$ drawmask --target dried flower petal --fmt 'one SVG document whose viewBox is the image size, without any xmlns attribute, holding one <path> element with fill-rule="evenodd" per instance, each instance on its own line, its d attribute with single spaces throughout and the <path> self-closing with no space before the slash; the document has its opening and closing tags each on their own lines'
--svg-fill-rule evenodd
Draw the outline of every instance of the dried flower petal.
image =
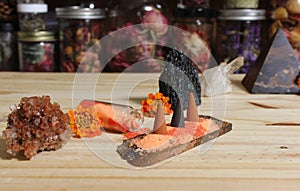
<svg viewBox="0 0 300 191">
<path fill-rule="evenodd" d="M 142 100 L 142 106 L 141 110 L 143 114 L 148 116 L 150 117 L 154 117 L 156 113 L 157 109 L 157 103 L 160 101 L 164 106 L 165 114 L 172 114 L 173 112 L 171 109 L 171 104 L 168 103 L 169 99 L 169 98 L 164 96 L 161 92 L 158 92 L 154 94 L 150 93 L 148 95 L 148 99 L 144 100 Z"/>
</svg>

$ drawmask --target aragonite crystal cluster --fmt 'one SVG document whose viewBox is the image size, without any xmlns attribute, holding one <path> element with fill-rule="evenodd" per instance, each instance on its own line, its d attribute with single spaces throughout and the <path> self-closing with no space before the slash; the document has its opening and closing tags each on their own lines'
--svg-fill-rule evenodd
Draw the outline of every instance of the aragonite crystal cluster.
<svg viewBox="0 0 300 191">
<path fill-rule="evenodd" d="M 2 136 L 6 143 L 6 148 L 8 153 L 14 156 L 18 153 L 22 153 L 29 160 L 39 152 L 47 150 L 56 150 L 66 143 L 71 136 L 71 132 L 68 123 L 69 119 L 68 115 L 63 113 L 58 103 L 51 103 L 49 95 L 40 97 L 35 96 L 33 97 L 23 97 L 18 105 L 11 106 L 11 112 L 8 116 L 7 128 L 2 132 Z"/>
</svg>

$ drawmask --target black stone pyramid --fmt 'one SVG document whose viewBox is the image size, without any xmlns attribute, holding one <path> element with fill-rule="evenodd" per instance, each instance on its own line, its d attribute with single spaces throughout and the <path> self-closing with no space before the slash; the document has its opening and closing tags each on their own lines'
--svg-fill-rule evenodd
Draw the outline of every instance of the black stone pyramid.
<svg viewBox="0 0 300 191">
<path fill-rule="evenodd" d="M 278 29 L 272 40 L 268 48 L 264 51 L 262 51 L 257 60 L 252 66 L 249 71 L 243 79 L 242 83 L 246 88 L 250 92 L 256 94 L 267 94 L 271 93 L 278 94 L 299 93 L 300 90 L 297 86 L 295 82 L 300 70 L 300 63 L 295 54 L 294 51 L 284 33 L 282 29 Z"/>
</svg>

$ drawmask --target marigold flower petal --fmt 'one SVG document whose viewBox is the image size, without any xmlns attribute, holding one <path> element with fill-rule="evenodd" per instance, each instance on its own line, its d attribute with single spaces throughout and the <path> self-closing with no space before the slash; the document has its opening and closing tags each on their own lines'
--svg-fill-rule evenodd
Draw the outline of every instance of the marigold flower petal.
<svg viewBox="0 0 300 191">
<path fill-rule="evenodd" d="M 171 104 L 169 104 L 169 98 L 165 96 L 160 92 L 154 93 L 156 94 L 150 93 L 148 94 L 148 98 L 144 100 L 142 100 L 142 106 L 141 110 L 143 114 L 151 117 L 155 116 L 157 109 L 157 105 L 158 101 L 159 101 L 164 104 L 165 110 L 165 114 L 171 114 L 173 111 L 169 108 L 171 108 Z"/>
<path fill-rule="evenodd" d="M 168 103 L 169 99 L 170 98 L 164 96 L 163 95 L 162 100 L 164 103 Z"/>
<path fill-rule="evenodd" d="M 149 93 L 148 96 L 149 99 L 154 99 L 155 97 L 156 96 L 152 93 Z"/>
<path fill-rule="evenodd" d="M 146 102 L 147 104 L 151 105 L 153 101 L 152 99 L 147 99 Z"/>
<path fill-rule="evenodd" d="M 158 91 L 155 95 L 155 99 L 159 100 L 160 99 L 163 97 L 163 94 L 159 92 Z"/>
</svg>

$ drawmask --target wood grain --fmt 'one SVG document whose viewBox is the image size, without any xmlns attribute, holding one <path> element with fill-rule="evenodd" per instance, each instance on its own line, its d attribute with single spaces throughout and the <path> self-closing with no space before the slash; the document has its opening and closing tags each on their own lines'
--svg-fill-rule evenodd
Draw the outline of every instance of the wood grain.
<svg viewBox="0 0 300 191">
<path fill-rule="evenodd" d="M 61 149 L 57 151 L 39 153 L 35 158 L 29 161 L 20 158 L 13 158 L 5 153 L 5 143 L 0 140 L 0 190 L 41 190 L 46 191 L 61 190 L 114 190 L 159 190 L 165 191 L 174 190 L 178 191 L 195 190 L 241 190 L 245 191 L 262 190 L 299 190 L 300 184 L 300 126 L 286 125 L 281 123 L 300 124 L 300 96 L 294 95 L 275 95 L 265 94 L 255 95 L 249 94 L 241 84 L 242 75 L 235 75 L 231 77 L 233 88 L 233 92 L 226 95 L 217 96 L 213 98 L 203 98 L 199 111 L 200 114 L 213 116 L 231 122 L 234 129 L 229 133 L 213 141 L 197 147 L 153 168 L 147 169 L 120 168 L 104 160 L 89 149 L 88 145 L 82 140 L 73 138 Z M 41 95 L 50 95 L 53 101 L 58 102 L 66 112 L 76 104 L 81 96 L 85 97 L 96 79 L 95 98 L 99 100 L 114 101 L 118 103 L 129 104 L 136 108 L 140 108 L 140 101 L 145 98 L 149 92 L 154 92 L 158 91 L 157 79 L 160 74 L 100 74 L 82 74 L 78 75 L 62 73 L 17 73 L 1 72 L 0 77 L 0 132 L 6 127 L 6 117 L 9 112 L 8 106 L 19 102 L 20 98 L 24 96 Z M 78 90 L 74 100 L 73 90 L 74 79 L 79 76 L 76 82 Z M 251 102 L 276 107 L 276 109 L 260 107 L 248 103 Z M 283 124 L 278 126 L 267 126 L 276 123 Z"/>
<path fill-rule="evenodd" d="M 259 103 L 252 102 L 248 102 L 251 104 L 258 107 L 269 109 L 277 109 L 277 107 L 272 106 Z"/>
</svg>

